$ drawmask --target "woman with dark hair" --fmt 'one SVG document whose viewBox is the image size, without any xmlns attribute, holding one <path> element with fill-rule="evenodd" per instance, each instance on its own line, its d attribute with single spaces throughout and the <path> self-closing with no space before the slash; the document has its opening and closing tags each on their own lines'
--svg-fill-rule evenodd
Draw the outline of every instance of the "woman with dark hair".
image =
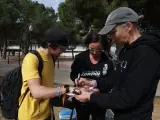
<svg viewBox="0 0 160 120">
<path fill-rule="evenodd" d="M 97 82 L 103 80 L 101 79 L 106 79 L 107 82 L 107 77 L 113 69 L 113 65 L 111 61 L 109 60 L 104 51 L 109 52 L 110 47 L 109 42 L 105 37 L 106 36 L 101 36 L 94 32 L 91 32 L 87 37 L 85 43 L 86 48 L 87 46 L 87 50 L 83 52 L 82 52 L 76 56 L 74 61 L 72 64 L 71 68 L 71 72 L 70 77 L 72 81 L 76 83 L 76 79 L 79 77 L 84 78 L 90 80 L 97 80 Z M 97 106 L 93 103 L 82 103 L 74 99 L 75 106 L 77 114 L 77 120 L 89 120 L 89 116 L 92 115 L 92 120 L 105 120 L 105 117 L 106 109 L 103 109 Z M 108 90 L 101 88 L 101 91 L 110 92 L 110 91 L 112 87 L 112 81 L 108 81 Z"/>
</svg>

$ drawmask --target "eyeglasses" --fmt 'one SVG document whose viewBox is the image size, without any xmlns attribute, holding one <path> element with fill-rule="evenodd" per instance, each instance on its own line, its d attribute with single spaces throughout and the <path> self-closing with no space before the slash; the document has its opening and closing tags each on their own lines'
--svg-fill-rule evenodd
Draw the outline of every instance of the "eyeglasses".
<svg viewBox="0 0 160 120">
<path fill-rule="evenodd" d="M 116 25 L 107 35 L 107 36 L 110 40 L 112 38 L 110 36 L 115 34 L 117 31 L 117 29 L 115 28 L 120 27 L 125 27 L 127 23 L 125 22 L 123 23 L 116 24 Z"/>
<path fill-rule="evenodd" d="M 104 50 L 102 49 L 97 49 L 89 47 L 88 50 L 91 52 L 102 52 Z"/>
<path fill-rule="evenodd" d="M 107 38 L 110 39 L 111 39 L 111 35 L 115 34 L 117 32 L 116 27 L 114 28 L 107 34 Z"/>
</svg>

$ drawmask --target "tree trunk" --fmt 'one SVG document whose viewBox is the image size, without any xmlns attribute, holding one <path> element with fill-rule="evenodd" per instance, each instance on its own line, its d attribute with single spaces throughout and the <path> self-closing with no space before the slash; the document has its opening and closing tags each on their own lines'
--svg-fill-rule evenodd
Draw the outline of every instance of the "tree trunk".
<svg viewBox="0 0 160 120">
<path fill-rule="evenodd" d="M 5 31 L 3 31 L 4 35 L 4 39 L 3 48 L 3 53 L 2 58 L 5 59 L 6 59 L 7 49 L 7 37 L 5 33 Z"/>
<path fill-rule="evenodd" d="M 29 35 L 27 30 L 24 31 L 22 36 L 24 36 L 22 38 L 23 44 L 20 44 L 23 46 L 21 46 L 23 50 L 24 55 L 26 55 L 29 51 L 29 41 L 30 43 L 29 39 Z"/>
<path fill-rule="evenodd" d="M 74 52 L 72 48 L 72 59 L 74 59 Z"/>
</svg>

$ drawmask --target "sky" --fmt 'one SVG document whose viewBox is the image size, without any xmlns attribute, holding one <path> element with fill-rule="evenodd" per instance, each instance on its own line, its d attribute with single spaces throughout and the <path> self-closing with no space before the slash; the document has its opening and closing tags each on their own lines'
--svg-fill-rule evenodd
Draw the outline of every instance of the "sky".
<svg viewBox="0 0 160 120">
<path fill-rule="evenodd" d="M 39 1 L 37 2 L 42 3 L 46 6 L 49 7 L 53 7 L 57 13 L 57 10 L 59 3 L 64 2 L 64 0 L 32 0 L 35 1 Z"/>
</svg>

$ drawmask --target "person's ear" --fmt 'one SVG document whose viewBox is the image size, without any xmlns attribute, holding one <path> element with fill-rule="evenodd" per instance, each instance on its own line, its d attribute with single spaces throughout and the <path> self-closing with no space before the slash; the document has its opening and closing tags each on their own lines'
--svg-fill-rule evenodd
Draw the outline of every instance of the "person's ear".
<svg viewBox="0 0 160 120">
<path fill-rule="evenodd" d="M 129 22 L 127 24 L 127 30 L 130 32 L 132 29 L 132 24 L 133 23 Z"/>
</svg>

